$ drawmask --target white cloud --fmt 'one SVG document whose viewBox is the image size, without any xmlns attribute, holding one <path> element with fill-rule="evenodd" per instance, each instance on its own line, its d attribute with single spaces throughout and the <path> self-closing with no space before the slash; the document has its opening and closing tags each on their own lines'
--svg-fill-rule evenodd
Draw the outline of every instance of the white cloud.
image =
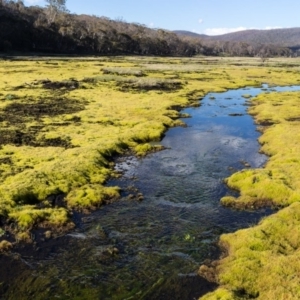
<svg viewBox="0 0 300 300">
<path fill-rule="evenodd" d="M 154 28 L 154 24 L 155 25 L 152 21 L 149 25 L 150 28 Z"/>
<path fill-rule="evenodd" d="M 203 22 L 203 19 L 199 19 L 198 22 L 200 24 L 204 23 Z"/>
<path fill-rule="evenodd" d="M 225 28 L 227 27 L 221 28 L 208 28 L 204 30 L 204 34 L 213 36 L 214 35 L 221 35 L 229 33 L 241 31 L 255 29 L 264 30 L 279 29 L 283 27 L 277 26 L 267 26 L 264 28 L 248 28 L 244 27 L 240 26 L 242 27 L 230 28 Z"/>
<path fill-rule="evenodd" d="M 247 28 L 243 27 L 238 27 L 236 28 L 209 28 L 205 29 L 204 33 L 208 35 L 220 35 L 228 33 L 240 31 L 247 30 Z"/>
<path fill-rule="evenodd" d="M 264 28 L 267 30 L 277 29 L 281 29 L 283 27 L 277 26 L 274 27 L 268 26 Z"/>
</svg>

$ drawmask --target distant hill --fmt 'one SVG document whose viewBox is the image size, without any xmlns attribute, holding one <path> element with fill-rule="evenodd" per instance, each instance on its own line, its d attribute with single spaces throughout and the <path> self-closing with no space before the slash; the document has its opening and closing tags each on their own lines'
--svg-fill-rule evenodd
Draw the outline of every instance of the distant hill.
<svg viewBox="0 0 300 300">
<path fill-rule="evenodd" d="M 198 34 L 194 32 L 182 30 L 174 30 L 173 32 L 179 35 L 184 36 L 196 37 L 201 38 L 210 38 L 210 36 L 203 34 Z"/>
<path fill-rule="evenodd" d="M 295 47 L 300 47 L 300 28 L 287 28 L 283 29 L 259 30 L 248 30 L 235 32 L 222 35 L 212 36 L 205 35 L 193 33 L 194 32 L 176 30 L 175 33 L 182 35 L 190 36 L 212 40 L 236 42 L 241 42 L 261 44 L 266 44 L 292 48 Z"/>
</svg>

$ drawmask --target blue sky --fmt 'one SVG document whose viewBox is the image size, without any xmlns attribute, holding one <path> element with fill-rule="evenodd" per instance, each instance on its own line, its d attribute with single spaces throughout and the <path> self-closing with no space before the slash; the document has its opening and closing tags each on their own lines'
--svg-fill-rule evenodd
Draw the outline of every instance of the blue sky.
<svg viewBox="0 0 300 300">
<path fill-rule="evenodd" d="M 158 28 L 162 28 L 170 30 L 187 30 L 210 35 L 221 34 L 240 30 L 251 29 L 264 29 L 281 28 L 300 27 L 299 10 L 300 12 L 300 4 L 299 0 L 206 0 L 100 0 L 66 0 L 67 7 L 72 13 L 81 14 L 89 14 L 99 16 L 104 16 L 114 19 L 122 19 L 128 22 L 133 22 L 144 24 L 149 27 Z M 25 5 L 36 5 L 45 6 L 45 0 L 24 0 Z"/>
</svg>

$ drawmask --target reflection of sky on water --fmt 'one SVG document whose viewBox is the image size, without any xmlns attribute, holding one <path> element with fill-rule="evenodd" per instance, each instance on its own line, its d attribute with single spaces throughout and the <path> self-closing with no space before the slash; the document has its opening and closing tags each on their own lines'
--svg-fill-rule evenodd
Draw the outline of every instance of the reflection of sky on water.
<svg viewBox="0 0 300 300">
<path fill-rule="evenodd" d="M 229 168 L 241 169 L 245 166 L 240 162 L 246 162 L 255 167 L 261 166 L 265 161 L 265 156 L 258 153 L 259 145 L 257 141 L 259 133 L 255 131 L 255 126 L 252 118 L 246 114 L 245 99 L 241 97 L 245 90 L 236 90 L 214 95 L 213 101 L 208 94 L 202 101 L 200 109 L 185 109 L 193 117 L 184 120 L 189 127 L 169 129 L 162 143 L 168 149 L 145 158 L 137 162 L 137 167 L 133 170 L 138 179 L 136 185 L 150 197 L 159 197 L 160 201 L 165 197 L 165 201 L 172 201 L 176 203 L 201 203 L 206 206 L 208 202 L 214 207 L 218 204 L 219 199 L 228 191 L 222 181 L 231 174 Z M 241 115 L 235 117 L 229 116 L 233 109 Z M 247 90 L 253 94 L 257 93 L 259 89 Z"/>
</svg>

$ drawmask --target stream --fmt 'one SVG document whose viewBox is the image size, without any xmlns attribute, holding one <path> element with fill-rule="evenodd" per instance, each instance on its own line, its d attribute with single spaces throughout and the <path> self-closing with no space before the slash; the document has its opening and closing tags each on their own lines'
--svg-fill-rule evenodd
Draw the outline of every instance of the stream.
<svg viewBox="0 0 300 300">
<path fill-rule="evenodd" d="M 166 149 L 141 159 L 133 157 L 124 157 L 117 160 L 116 169 L 123 172 L 123 177 L 109 181 L 108 185 L 118 185 L 124 190 L 122 198 L 117 202 L 104 206 L 97 211 L 83 217 L 81 223 L 74 231 L 63 237 L 46 241 L 33 251 L 32 246 L 25 246 L 9 256 L 1 258 L 0 290 L 3 295 L 0 299 L 162 299 L 196 299 L 217 286 L 197 276 L 198 267 L 207 259 L 217 259 L 220 254 L 217 244 L 220 235 L 257 224 L 261 218 L 273 212 L 268 208 L 255 211 L 237 211 L 221 206 L 219 201 L 222 196 L 235 193 L 227 188 L 222 180 L 231 174 L 246 167 L 257 168 L 265 164 L 267 157 L 259 152 L 260 147 L 257 141 L 260 134 L 256 129 L 253 118 L 247 114 L 247 97 L 253 97 L 262 92 L 299 90 L 300 87 L 269 87 L 264 85 L 260 88 L 245 88 L 219 93 L 208 93 L 201 101 L 201 107 L 184 109 L 183 113 L 187 113 L 192 117 L 183 119 L 187 126 L 169 129 L 161 143 Z M 132 191 L 141 192 L 144 200 L 129 199 Z"/>
</svg>

